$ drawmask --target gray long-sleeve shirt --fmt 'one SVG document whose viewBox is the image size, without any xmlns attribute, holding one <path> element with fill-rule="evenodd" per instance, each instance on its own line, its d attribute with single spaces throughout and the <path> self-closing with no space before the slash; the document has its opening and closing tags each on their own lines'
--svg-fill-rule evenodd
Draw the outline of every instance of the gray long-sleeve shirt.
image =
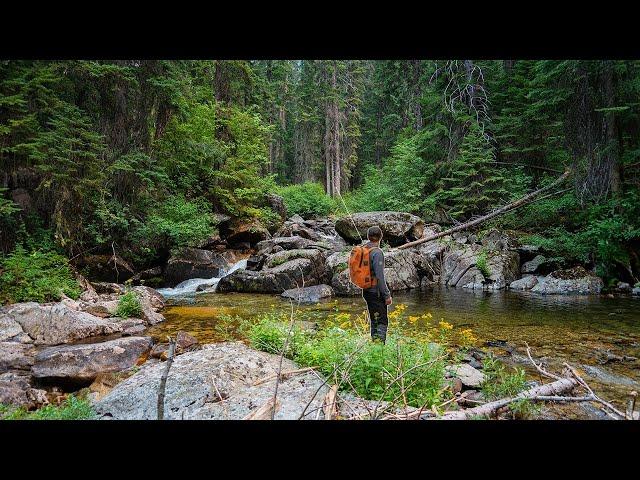
<svg viewBox="0 0 640 480">
<path fill-rule="evenodd" d="M 374 249 L 370 253 L 370 262 L 373 275 L 377 278 L 377 285 L 367 290 L 368 292 L 375 293 L 379 292 L 384 299 L 391 297 L 391 294 L 385 280 L 384 271 L 384 253 L 379 247 Z M 375 244 L 371 242 L 367 242 L 366 247 L 370 248 L 375 246 Z"/>
</svg>

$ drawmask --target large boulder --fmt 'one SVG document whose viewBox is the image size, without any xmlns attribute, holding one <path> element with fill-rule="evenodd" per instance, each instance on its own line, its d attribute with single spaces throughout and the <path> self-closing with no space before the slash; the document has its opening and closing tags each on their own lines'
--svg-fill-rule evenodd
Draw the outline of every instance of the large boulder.
<svg viewBox="0 0 640 480">
<path fill-rule="evenodd" d="M 361 237 L 366 240 L 366 236 L 368 228 L 375 225 L 379 226 L 382 230 L 384 236 L 383 240 L 393 246 L 398 246 L 411 241 L 419 239 L 423 236 L 424 226 L 424 222 L 418 217 L 408 213 L 388 211 L 381 211 L 379 212 L 363 212 L 344 217 L 336 221 L 335 228 L 338 233 L 346 240 L 351 243 L 357 243 L 361 242 Z"/>
<path fill-rule="evenodd" d="M 239 259 L 233 251 L 226 251 L 222 253 L 202 249 L 192 248 L 185 248 L 179 253 L 170 257 L 167 263 L 164 274 L 165 281 L 170 285 L 174 286 L 183 281 L 194 278 L 210 278 L 223 276 L 221 274 Z"/>
<path fill-rule="evenodd" d="M 303 286 L 310 286 L 322 283 L 326 280 L 326 272 L 324 264 L 325 257 L 323 251 L 314 249 L 297 249 L 286 251 L 280 251 L 268 257 L 265 262 L 265 267 L 258 271 L 244 270 L 237 270 L 221 279 L 217 286 L 216 291 L 223 292 L 280 293 L 286 290 Z"/>
<path fill-rule="evenodd" d="M 36 352 L 35 347 L 31 344 L 26 344 L 14 342 L 0 342 L 0 373 L 10 370 L 29 370 L 34 363 Z"/>
<path fill-rule="evenodd" d="M 540 272 L 540 267 L 545 264 L 547 258 L 542 255 L 537 255 L 531 260 L 523 263 L 521 269 L 521 273 L 533 273 Z"/>
<path fill-rule="evenodd" d="M 25 343 L 32 343 L 33 341 L 24 331 L 19 323 L 17 322 L 9 315 L 6 312 L 12 309 L 12 307 L 0 307 L 0 342 L 5 342 L 7 341 Z"/>
<path fill-rule="evenodd" d="M 124 337 L 118 339 L 97 343 L 61 346 L 47 348 L 40 351 L 37 355 L 31 370 L 32 374 L 35 378 L 53 379 L 81 383 L 93 381 L 97 375 L 124 370 L 137 364 L 140 357 L 151 349 L 152 343 L 151 337 Z"/>
<path fill-rule="evenodd" d="M 97 254 L 93 255 L 85 255 L 76 260 L 76 267 L 84 272 L 86 276 L 94 281 L 113 282 L 124 282 L 135 275 L 133 268 L 122 258 L 118 255 L 108 254 Z"/>
<path fill-rule="evenodd" d="M 258 255 L 275 253 L 275 252 L 283 250 L 288 250 L 312 248 L 316 248 L 326 250 L 330 250 L 330 246 L 320 241 L 315 241 L 295 235 L 290 236 L 280 237 L 275 237 L 271 239 L 262 241 L 256 244 Z"/>
<path fill-rule="evenodd" d="M 390 291 L 398 291 L 416 288 L 420 287 L 421 277 L 424 273 L 421 269 L 424 260 L 418 255 L 410 250 L 397 250 L 385 252 L 385 280 Z M 337 295 L 359 295 L 362 291 L 350 281 L 348 266 L 349 252 L 336 252 L 328 257 L 326 262 L 327 268 L 331 275 L 331 285 Z"/>
<path fill-rule="evenodd" d="M 604 286 L 602 279 L 589 272 L 582 267 L 578 266 L 571 269 L 554 271 L 532 288 L 532 292 L 543 294 L 599 294 Z"/>
<path fill-rule="evenodd" d="M 233 248 L 244 249 L 253 247 L 259 242 L 272 237 L 267 229 L 256 220 L 250 221 L 246 221 L 239 219 L 233 219 L 219 225 L 220 237 L 226 241 L 229 248 Z"/>
<path fill-rule="evenodd" d="M 514 237 L 506 232 L 493 228 L 482 238 L 481 242 L 485 249 L 491 251 L 513 249 L 517 248 L 519 244 L 518 240 Z"/>
<path fill-rule="evenodd" d="M 165 410 L 165 419 L 242 419 L 272 398 L 275 385 L 275 376 L 268 381 L 257 382 L 278 372 L 280 356 L 254 350 L 239 342 L 226 342 L 202 346 L 201 350 L 186 353 L 175 358 L 166 383 Z M 137 373 L 117 385 L 94 406 L 100 419 L 156 419 L 158 388 L 161 376 L 165 368 L 163 364 L 144 365 Z M 321 406 L 329 387 L 312 371 L 281 379 L 278 388 L 278 407 L 275 413 L 275 419 L 297 419 L 310 401 L 305 418 L 323 418 Z M 282 371 L 292 370 L 298 368 L 295 363 L 285 358 L 282 362 Z"/>
<path fill-rule="evenodd" d="M 452 248 L 443 255 L 440 280 L 441 284 L 448 286 L 475 289 L 485 289 L 496 290 L 503 289 L 519 277 L 519 254 L 513 250 L 500 250 L 488 251 L 477 245 L 473 244 Z M 481 256 L 485 258 L 488 272 L 484 272 L 478 267 L 478 262 Z M 486 273 L 490 274 L 485 277 Z"/>
<path fill-rule="evenodd" d="M 510 289 L 515 290 L 530 290 L 538 284 L 538 277 L 534 275 L 527 275 L 520 279 L 512 282 L 509 286 Z"/>
<path fill-rule="evenodd" d="M 289 299 L 297 303 L 302 303 L 307 304 L 314 303 L 318 303 L 321 299 L 330 297 L 334 295 L 333 289 L 328 285 L 323 284 L 309 287 L 291 289 L 284 291 L 281 295 L 284 299 Z"/>
<path fill-rule="evenodd" d="M 116 323 L 81 311 L 75 310 L 61 302 L 52 304 L 40 304 L 33 302 L 15 304 L 5 308 L 0 313 L 0 324 L 9 324 L 13 321 L 18 324 L 36 345 L 53 345 L 70 343 L 90 337 L 108 335 L 121 332 L 122 327 Z"/>
<path fill-rule="evenodd" d="M 28 410 L 32 410 L 48 403 L 46 391 L 32 387 L 30 375 L 20 372 L 8 372 L 0 374 L 0 404 L 22 407 Z"/>
</svg>

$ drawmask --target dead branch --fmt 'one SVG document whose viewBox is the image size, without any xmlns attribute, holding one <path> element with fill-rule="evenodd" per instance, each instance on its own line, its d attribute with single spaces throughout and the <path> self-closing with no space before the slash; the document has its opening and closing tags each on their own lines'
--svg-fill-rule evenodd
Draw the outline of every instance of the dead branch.
<svg viewBox="0 0 640 480">
<path fill-rule="evenodd" d="M 164 371 L 161 377 L 159 387 L 158 393 L 157 408 L 157 420 L 164 420 L 164 405 L 166 385 L 167 380 L 169 371 L 172 365 L 174 358 L 176 346 L 176 339 L 169 338 L 169 346 L 168 357 L 166 362 Z"/>
<path fill-rule="evenodd" d="M 299 369 L 290 370 L 284 371 L 280 373 L 280 381 L 283 381 L 295 375 L 313 370 L 319 367 L 315 366 L 313 367 L 307 367 Z M 274 379 L 279 375 L 273 374 L 268 376 L 267 376 L 257 380 L 251 386 L 256 386 L 265 383 Z"/>
<path fill-rule="evenodd" d="M 275 413 L 279 408 L 280 404 L 279 400 L 275 399 L 272 396 L 265 404 L 249 413 L 248 415 L 243 418 L 243 420 L 273 420 Z"/>
<path fill-rule="evenodd" d="M 410 242 L 395 248 L 398 250 L 405 249 L 449 235 L 461 231 L 474 227 L 498 216 L 525 205 L 531 202 L 542 194 L 548 192 L 556 187 L 567 179 L 571 173 L 571 170 L 566 170 L 560 177 L 550 184 L 526 195 L 518 200 L 499 208 L 488 214 L 468 222 L 459 225 L 439 233 L 422 238 L 415 241 Z"/>
<path fill-rule="evenodd" d="M 335 384 L 331 386 L 324 399 L 323 406 L 323 411 L 325 420 L 332 420 L 336 418 L 338 413 L 336 398 L 338 389 L 338 386 Z"/>
</svg>

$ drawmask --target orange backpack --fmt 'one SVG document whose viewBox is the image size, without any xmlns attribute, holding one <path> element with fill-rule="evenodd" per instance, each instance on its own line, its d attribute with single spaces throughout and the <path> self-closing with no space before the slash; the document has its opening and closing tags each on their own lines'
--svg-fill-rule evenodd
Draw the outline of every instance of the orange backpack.
<svg viewBox="0 0 640 480">
<path fill-rule="evenodd" d="M 377 284 L 377 279 L 372 275 L 370 261 L 370 253 L 375 247 L 369 248 L 362 245 L 360 246 L 356 246 L 352 249 L 349 260 L 349 269 L 350 279 L 352 283 L 363 289 L 367 289 L 371 288 Z"/>
</svg>

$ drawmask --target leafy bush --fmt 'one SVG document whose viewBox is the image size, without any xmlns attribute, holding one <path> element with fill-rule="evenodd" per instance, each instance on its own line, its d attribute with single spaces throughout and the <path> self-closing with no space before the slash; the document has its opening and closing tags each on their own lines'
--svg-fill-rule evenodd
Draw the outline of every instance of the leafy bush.
<svg viewBox="0 0 640 480">
<path fill-rule="evenodd" d="M 137 237 L 144 243 L 151 246 L 170 248 L 175 247 L 179 248 L 194 245 L 205 239 L 214 232 L 213 219 L 210 209 L 203 200 L 190 201 L 180 196 L 172 196 L 158 206 L 148 217 L 137 233 Z"/>
<path fill-rule="evenodd" d="M 476 263 L 476 266 L 485 278 L 485 279 L 489 277 L 491 273 L 488 267 L 487 260 L 487 253 L 483 250 L 478 256 Z"/>
<path fill-rule="evenodd" d="M 491 355 L 483 358 L 483 372 L 486 378 L 481 386 L 482 394 L 490 401 L 503 398 L 513 397 L 525 389 L 526 385 L 526 375 L 523 369 L 515 367 L 512 372 L 508 371 L 504 364 Z M 514 416 L 525 417 L 529 416 L 536 411 L 536 407 L 530 400 L 523 399 L 509 405 Z"/>
<path fill-rule="evenodd" d="M 318 183 L 306 182 L 307 183 L 278 187 L 277 194 L 283 197 L 289 215 L 298 214 L 304 218 L 327 215 L 335 210 L 338 205 L 336 201 L 326 194 L 322 185 Z"/>
<path fill-rule="evenodd" d="M 69 266 L 67 258 L 53 251 L 46 251 L 36 250 L 29 252 L 19 243 L 13 252 L 0 260 L 0 303 L 11 303 L 31 301 L 44 302 L 60 300 L 63 294 L 75 299 L 79 297 L 82 291 Z"/>
<path fill-rule="evenodd" d="M 349 391 L 351 383 L 360 397 L 376 400 L 397 401 L 403 396 L 402 387 L 408 404 L 413 406 L 432 405 L 439 401 L 443 392 L 444 364 L 445 351 L 430 344 L 406 337 L 390 335 L 385 346 L 378 342 L 370 342 L 368 336 L 364 336 L 353 330 L 332 326 L 326 327 L 317 332 L 304 331 L 294 324 L 285 355 L 303 366 L 314 366 L 326 376 L 335 376 L 341 389 Z M 287 317 L 270 314 L 262 317 L 260 321 L 248 327 L 248 336 L 251 344 L 254 348 L 277 354 L 282 352 L 290 326 Z"/>
<path fill-rule="evenodd" d="M 122 318 L 139 317 L 142 315 L 143 311 L 138 297 L 135 291 L 129 290 L 119 298 L 117 307 L 115 313 L 115 315 Z"/>
<path fill-rule="evenodd" d="M 89 420 L 95 418 L 95 412 L 88 400 L 75 397 L 74 395 L 70 395 L 63 403 L 57 406 L 50 404 L 32 412 L 27 411 L 22 407 L 15 407 L 0 404 L 0 420 Z"/>
</svg>

